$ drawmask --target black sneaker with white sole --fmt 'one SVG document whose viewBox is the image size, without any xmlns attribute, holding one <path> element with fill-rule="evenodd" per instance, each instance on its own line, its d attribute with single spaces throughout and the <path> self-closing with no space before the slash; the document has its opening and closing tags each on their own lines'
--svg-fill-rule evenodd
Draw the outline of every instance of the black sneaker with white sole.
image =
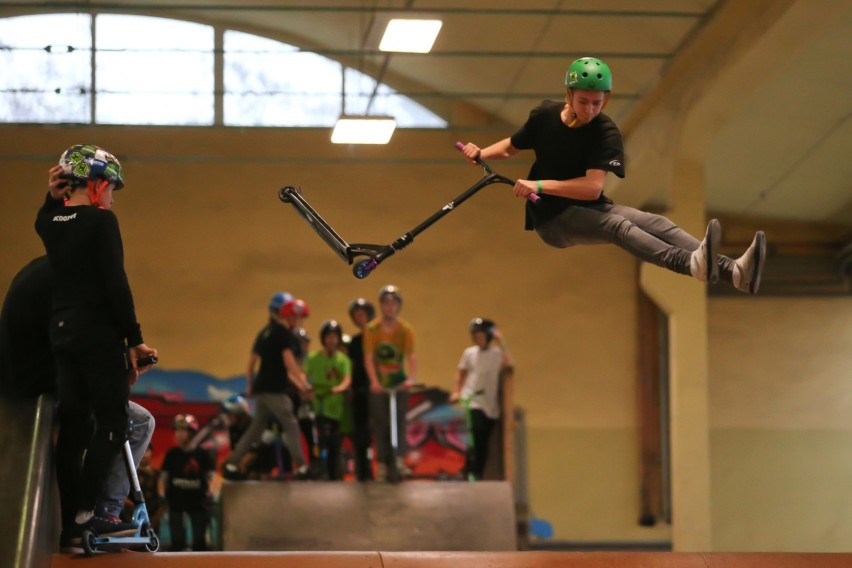
<svg viewBox="0 0 852 568">
<path fill-rule="evenodd" d="M 84 523 L 76 525 L 75 529 L 81 534 L 87 529 L 98 536 L 109 537 L 133 536 L 136 532 L 137 528 L 133 523 L 126 523 L 111 515 L 109 516 L 93 515 L 89 520 Z"/>
<path fill-rule="evenodd" d="M 83 550 L 81 542 L 81 533 L 76 527 L 74 528 L 67 527 L 62 529 L 59 541 L 59 550 L 61 553 L 82 554 Z"/>
</svg>

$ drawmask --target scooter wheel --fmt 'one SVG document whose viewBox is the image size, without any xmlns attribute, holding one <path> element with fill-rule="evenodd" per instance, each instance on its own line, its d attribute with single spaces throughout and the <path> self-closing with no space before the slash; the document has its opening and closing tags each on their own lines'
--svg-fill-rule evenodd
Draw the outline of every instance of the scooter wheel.
<svg viewBox="0 0 852 568">
<path fill-rule="evenodd" d="M 364 279 L 377 267 L 378 263 L 374 258 L 367 258 L 354 265 L 353 270 L 353 274 L 359 279 Z"/>
<path fill-rule="evenodd" d="M 280 189 L 279 192 L 279 199 L 284 203 L 290 203 L 291 201 L 290 192 L 300 193 L 298 189 L 291 186 L 287 186 Z"/>
<path fill-rule="evenodd" d="M 97 550 L 96 538 L 96 534 L 89 529 L 85 529 L 82 533 L 81 538 L 81 542 L 84 552 L 85 556 L 92 556 Z"/>
<path fill-rule="evenodd" d="M 150 529 L 146 532 L 149 538 L 149 542 L 145 546 L 146 550 L 150 552 L 157 552 L 160 546 L 160 542 L 158 537 L 155 533 L 153 529 Z"/>
</svg>

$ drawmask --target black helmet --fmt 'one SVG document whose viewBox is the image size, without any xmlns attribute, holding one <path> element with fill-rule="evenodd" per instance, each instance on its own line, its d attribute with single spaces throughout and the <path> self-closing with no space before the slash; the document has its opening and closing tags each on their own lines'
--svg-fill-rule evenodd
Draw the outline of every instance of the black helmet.
<svg viewBox="0 0 852 568">
<path fill-rule="evenodd" d="M 320 331 L 320 337 L 321 341 L 324 341 L 326 335 L 330 333 L 336 333 L 339 339 L 342 343 L 342 338 L 343 334 L 341 326 L 336 320 L 328 320 L 322 324 Z"/>
<path fill-rule="evenodd" d="M 402 298 L 401 293 L 398 287 L 394 285 L 386 285 L 380 290 L 379 297 L 379 301 L 383 300 L 385 296 L 389 295 L 394 297 L 401 306 L 402 302 Z"/>
<path fill-rule="evenodd" d="M 367 300 L 363 298 L 358 298 L 350 302 L 348 310 L 350 317 L 352 316 L 355 310 L 359 309 L 363 309 L 366 313 L 369 320 L 375 319 L 375 308 L 373 304 Z"/>
<path fill-rule="evenodd" d="M 487 341 L 489 342 L 493 339 L 493 335 L 497 325 L 491 320 L 477 317 L 477 318 L 472 319 L 469 325 L 469 330 L 471 334 L 477 331 L 482 331 L 486 333 Z"/>
<path fill-rule="evenodd" d="M 310 336 L 305 328 L 300 327 L 293 330 L 294 336 L 298 339 L 306 342 L 310 342 L 311 340 Z"/>
</svg>

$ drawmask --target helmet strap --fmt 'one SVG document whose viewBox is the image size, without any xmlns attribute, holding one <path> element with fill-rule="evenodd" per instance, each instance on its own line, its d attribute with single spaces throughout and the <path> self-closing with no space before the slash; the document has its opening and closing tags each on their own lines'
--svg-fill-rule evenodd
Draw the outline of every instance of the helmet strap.
<svg viewBox="0 0 852 568">
<path fill-rule="evenodd" d="M 88 191 L 88 195 L 91 202 L 91 205 L 100 208 L 104 208 L 100 202 L 104 189 L 111 183 L 106 180 L 91 180 L 87 182 Z"/>
</svg>

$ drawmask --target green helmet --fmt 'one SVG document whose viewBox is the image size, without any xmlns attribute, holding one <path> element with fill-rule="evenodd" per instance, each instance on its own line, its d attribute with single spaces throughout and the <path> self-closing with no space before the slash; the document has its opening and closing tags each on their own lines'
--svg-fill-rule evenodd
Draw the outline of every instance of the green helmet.
<svg viewBox="0 0 852 568">
<path fill-rule="evenodd" d="M 76 145 L 67 149 L 60 158 L 59 163 L 72 186 L 85 185 L 87 181 L 99 179 L 103 179 L 114 184 L 116 190 L 122 189 L 124 183 L 122 166 L 117 158 L 105 150 L 95 145 Z"/>
<path fill-rule="evenodd" d="M 607 64 L 597 58 L 587 57 L 583 57 L 572 62 L 567 71 L 565 82 L 567 88 L 578 89 L 602 91 L 612 91 L 612 74 Z"/>
</svg>

